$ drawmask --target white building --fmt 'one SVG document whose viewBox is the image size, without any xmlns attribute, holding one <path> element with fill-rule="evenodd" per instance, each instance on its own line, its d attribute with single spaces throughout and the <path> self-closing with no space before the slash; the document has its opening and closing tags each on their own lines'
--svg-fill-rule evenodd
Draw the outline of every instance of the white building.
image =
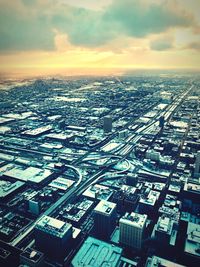
<svg viewBox="0 0 200 267">
<path fill-rule="evenodd" d="M 129 247 L 133 247 L 141 250 L 143 238 L 144 236 L 144 232 L 146 227 L 147 215 L 145 214 L 140 214 L 132 212 L 131 214 L 126 213 L 119 221 L 120 237 L 120 243 Z"/>
<path fill-rule="evenodd" d="M 154 150 L 147 150 L 146 153 L 146 158 L 149 159 L 156 161 L 159 161 L 160 159 L 160 153 Z"/>
</svg>

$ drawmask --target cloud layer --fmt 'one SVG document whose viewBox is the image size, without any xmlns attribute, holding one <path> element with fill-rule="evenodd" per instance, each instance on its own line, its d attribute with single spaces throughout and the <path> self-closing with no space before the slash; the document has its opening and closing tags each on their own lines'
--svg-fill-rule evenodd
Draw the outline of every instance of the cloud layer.
<svg viewBox="0 0 200 267">
<path fill-rule="evenodd" d="M 51 50 L 55 49 L 55 41 L 56 33 L 66 34 L 71 44 L 78 46 L 89 47 L 100 47 L 111 41 L 113 41 L 120 36 L 135 38 L 140 38 L 148 36 L 152 34 L 158 34 L 166 31 L 172 28 L 187 27 L 191 27 L 195 25 L 195 21 L 192 15 L 183 10 L 178 6 L 171 6 L 170 1 L 142 0 L 113 0 L 112 3 L 101 10 L 94 10 L 68 5 L 67 1 L 39 0 L 15 0 L 11 5 L 5 0 L 0 0 L 0 51 L 41 50 Z M 170 44 L 160 42 L 151 44 L 152 49 L 159 50 L 170 48 Z"/>
</svg>

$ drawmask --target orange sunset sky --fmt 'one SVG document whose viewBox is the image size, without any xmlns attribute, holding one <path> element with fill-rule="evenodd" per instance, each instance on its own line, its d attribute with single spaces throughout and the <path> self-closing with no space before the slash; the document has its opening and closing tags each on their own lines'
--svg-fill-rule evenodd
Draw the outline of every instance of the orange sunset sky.
<svg viewBox="0 0 200 267">
<path fill-rule="evenodd" d="M 200 0 L 194 0 L 13 0 L 0 0 L 0 73 L 10 73 L 35 75 L 62 74 L 104 74 L 111 71 L 127 69 L 200 69 Z"/>
</svg>

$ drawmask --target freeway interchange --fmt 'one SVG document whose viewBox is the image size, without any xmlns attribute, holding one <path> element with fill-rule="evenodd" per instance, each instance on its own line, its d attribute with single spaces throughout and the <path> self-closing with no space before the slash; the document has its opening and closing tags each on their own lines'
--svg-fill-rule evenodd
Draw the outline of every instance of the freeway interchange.
<svg viewBox="0 0 200 267">
<path fill-rule="evenodd" d="M 40 219 L 44 215 L 51 215 L 62 204 L 68 201 L 75 196 L 81 195 L 88 187 L 104 178 L 106 179 L 120 177 L 124 173 L 128 171 L 131 163 L 129 161 L 128 156 L 142 137 L 142 136 L 150 133 L 155 127 L 159 127 L 159 119 L 163 116 L 166 123 L 168 122 L 173 113 L 185 99 L 192 89 L 193 89 L 194 85 L 191 85 L 189 89 L 186 90 L 180 95 L 175 98 L 172 103 L 168 104 L 164 110 L 159 112 L 145 125 L 139 126 L 135 129 L 136 133 L 130 134 L 126 139 L 124 143 L 120 147 L 116 154 L 111 151 L 108 153 L 102 153 L 100 152 L 98 157 L 92 157 L 88 159 L 84 156 L 81 162 L 91 161 L 99 159 L 106 158 L 109 160 L 112 159 L 110 163 L 105 164 L 106 168 L 96 173 L 88 179 L 82 182 L 82 175 L 79 170 L 79 169 L 71 165 L 66 165 L 66 168 L 72 168 L 77 174 L 77 178 L 78 180 L 73 188 L 69 189 L 69 191 L 46 211 L 42 214 L 40 216 L 35 222 L 30 225 L 14 239 L 11 243 L 14 246 L 19 246 L 20 242 L 30 234 L 33 230 L 35 226 Z M 117 171 L 119 170 L 109 172 L 109 168 L 111 168 L 115 165 L 120 161 L 124 161 L 128 163 L 128 167 L 123 170 Z M 115 138 L 116 134 L 115 132 L 110 134 L 107 143 L 103 142 L 102 147 L 105 146 Z M 123 129 L 135 125 L 129 122 Z M 47 152 L 45 155 L 49 155 Z M 100 150 L 100 147 L 97 148 Z M 88 154 L 90 155 L 90 151 Z"/>
</svg>

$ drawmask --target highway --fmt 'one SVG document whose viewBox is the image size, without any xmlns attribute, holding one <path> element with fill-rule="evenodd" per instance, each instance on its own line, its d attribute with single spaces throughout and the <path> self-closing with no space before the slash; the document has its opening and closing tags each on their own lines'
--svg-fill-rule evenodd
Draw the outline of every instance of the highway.
<svg viewBox="0 0 200 267">
<path fill-rule="evenodd" d="M 21 241 L 31 233 L 36 225 L 43 215 L 51 215 L 58 208 L 67 201 L 69 201 L 74 195 L 77 196 L 82 194 L 88 187 L 107 175 L 108 175 L 108 173 L 104 173 L 105 171 L 106 170 L 102 170 L 98 172 L 87 180 L 85 180 L 81 185 L 82 176 L 80 172 L 79 172 L 77 168 L 73 167 L 74 171 L 76 171 L 79 175 L 79 179 L 76 185 L 68 190 L 60 199 L 47 210 L 42 214 L 39 217 L 39 218 L 30 225 L 15 238 L 10 244 L 14 246 L 15 246 L 19 245 Z M 127 171 L 130 167 L 130 163 L 128 160 L 124 160 L 126 161 L 128 166 L 125 170 L 112 172 L 112 176 L 113 175 L 121 174 Z M 118 156 L 111 156 L 118 159 L 118 161 L 122 160 L 122 158 Z M 69 165 L 70 169 L 71 168 L 73 166 Z"/>
<path fill-rule="evenodd" d="M 169 120 L 171 116 L 177 108 L 182 102 L 192 89 L 193 89 L 194 85 L 192 85 L 189 89 L 180 96 L 177 96 L 175 100 L 169 105 L 168 105 L 164 111 L 160 112 L 146 125 L 144 125 L 137 129 L 137 134 L 133 134 L 127 138 L 125 143 L 124 145 L 118 152 L 119 155 L 124 156 L 128 155 L 132 150 L 137 143 L 144 135 L 148 134 L 152 133 L 151 132 L 154 128 L 159 126 L 159 123 L 160 117 L 164 116 L 164 120 L 167 121 Z"/>
<path fill-rule="evenodd" d="M 123 159 L 126 161 L 128 166 L 125 170 L 121 171 L 110 172 L 105 170 L 101 170 L 99 171 L 88 179 L 83 181 L 82 176 L 78 169 L 70 165 L 66 165 L 72 168 L 78 174 L 79 178 L 77 184 L 73 187 L 68 190 L 62 197 L 47 210 L 42 214 L 40 215 L 38 219 L 29 226 L 14 239 L 10 244 L 14 246 L 18 246 L 22 240 L 30 234 L 33 230 L 36 225 L 43 215 L 50 215 L 58 209 L 61 205 L 70 200 L 73 196 L 77 196 L 81 194 L 91 185 L 97 182 L 101 179 L 115 177 L 129 170 L 130 166 L 130 162 L 125 158 L 127 154 L 131 151 L 138 141 L 146 134 L 150 133 L 154 127 L 158 125 L 160 117 L 164 116 L 165 120 L 168 121 L 173 113 L 176 109 L 182 102 L 191 90 L 193 89 L 193 84 L 189 89 L 180 96 L 177 97 L 172 104 L 169 105 L 165 110 L 158 114 L 146 125 L 141 127 L 143 129 L 137 135 L 133 134 L 127 139 L 124 145 L 118 152 L 120 155 L 117 156 L 115 155 L 110 156 L 110 158 L 116 158 L 116 162 L 111 162 L 110 166 L 119 162 Z M 87 160 L 97 159 L 96 157 L 90 158 Z M 111 137 L 113 137 L 117 134 L 113 133 Z M 81 160 L 84 161 L 84 158 Z"/>
<path fill-rule="evenodd" d="M 11 242 L 9 243 L 14 246 L 15 246 L 19 245 L 21 241 L 31 233 L 36 225 L 43 215 L 51 215 L 54 211 L 71 198 L 73 197 L 73 195 L 77 196 L 84 192 L 86 188 L 91 185 L 93 181 L 97 179 L 97 177 L 100 177 L 102 173 L 102 171 L 100 171 L 78 186 L 79 187 L 75 186 L 71 188 L 54 204 L 47 210 L 42 214 L 41 214 L 37 220 L 36 220 L 23 231 Z"/>
</svg>

